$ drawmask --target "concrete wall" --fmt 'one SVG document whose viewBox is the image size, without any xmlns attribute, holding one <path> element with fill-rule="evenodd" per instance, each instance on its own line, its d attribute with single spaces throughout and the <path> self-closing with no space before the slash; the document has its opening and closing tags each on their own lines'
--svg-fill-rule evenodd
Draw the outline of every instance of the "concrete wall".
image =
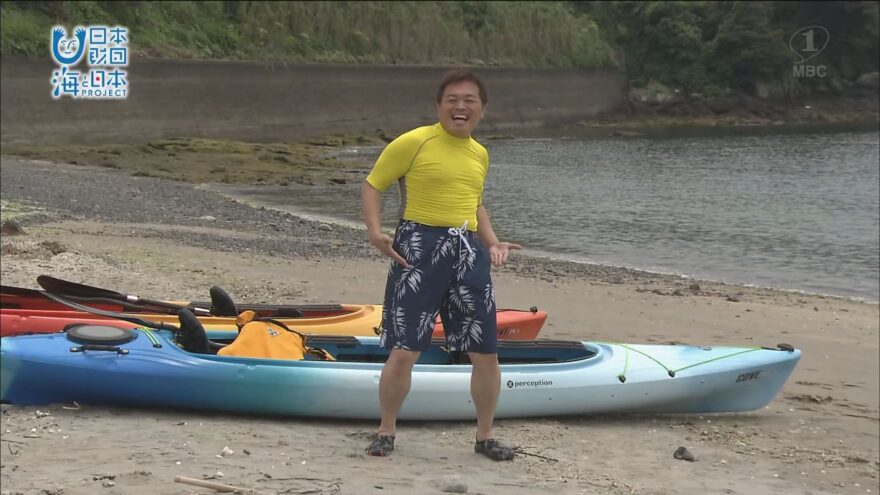
<svg viewBox="0 0 880 495">
<path fill-rule="evenodd" d="M 448 69 L 434 67 L 305 65 L 291 66 L 233 62 L 207 62 L 152 60 L 133 60 L 130 66 L 129 99 L 117 101 L 52 99 L 50 77 L 55 67 L 47 61 L 4 58 L 0 63 L 0 139 L 4 143 L 138 143 L 162 137 L 208 137 L 260 141 L 283 141 L 330 133 L 370 131 L 380 128 L 391 134 L 436 120 L 434 96 L 440 76 Z M 624 97 L 624 77 L 616 71 L 478 68 L 474 70 L 486 81 L 489 95 L 489 108 L 480 130 L 484 132 L 516 128 L 546 126 L 568 123 L 616 108 Z"/>
</svg>

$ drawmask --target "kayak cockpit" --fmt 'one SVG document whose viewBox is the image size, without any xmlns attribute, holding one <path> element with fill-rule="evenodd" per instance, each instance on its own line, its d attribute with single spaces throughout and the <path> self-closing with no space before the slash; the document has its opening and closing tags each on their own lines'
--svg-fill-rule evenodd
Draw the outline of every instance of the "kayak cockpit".
<svg viewBox="0 0 880 495">
<path fill-rule="evenodd" d="M 498 354 L 499 364 L 533 364 L 569 362 L 591 358 L 597 353 L 580 341 L 548 340 L 527 341 L 498 341 Z M 378 345 L 378 339 L 373 338 L 368 339 L 346 336 L 310 335 L 308 339 L 309 346 L 316 347 L 328 352 L 338 362 L 369 363 L 385 363 L 390 352 Z M 433 339 L 429 349 L 421 353 L 417 364 L 435 365 L 452 364 L 471 364 L 467 352 L 449 350 L 444 339 Z M 212 339 L 219 344 L 229 343 L 233 339 Z M 313 355 L 306 355 L 305 360 L 321 360 Z"/>
</svg>

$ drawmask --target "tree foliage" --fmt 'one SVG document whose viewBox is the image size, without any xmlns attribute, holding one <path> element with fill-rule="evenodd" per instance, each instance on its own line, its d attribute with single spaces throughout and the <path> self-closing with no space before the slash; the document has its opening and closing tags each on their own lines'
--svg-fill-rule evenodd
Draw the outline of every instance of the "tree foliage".
<svg viewBox="0 0 880 495">
<path fill-rule="evenodd" d="M 832 89 L 863 74 L 877 71 L 880 58 L 880 10 L 877 2 L 818 1 L 811 2 L 761 1 L 678 2 L 666 1 L 612 1 L 608 2 L 573 2 L 576 11 L 594 17 L 607 41 L 625 56 L 624 64 L 632 85 L 643 86 L 653 81 L 686 91 L 716 93 L 732 90 L 756 93 L 759 85 L 772 88 L 771 93 L 782 95 Z M 790 37 L 801 27 L 822 26 L 830 32 L 830 42 L 814 63 L 826 66 L 829 77 L 797 80 L 793 76 L 793 66 L 799 59 L 789 46 Z"/>
</svg>

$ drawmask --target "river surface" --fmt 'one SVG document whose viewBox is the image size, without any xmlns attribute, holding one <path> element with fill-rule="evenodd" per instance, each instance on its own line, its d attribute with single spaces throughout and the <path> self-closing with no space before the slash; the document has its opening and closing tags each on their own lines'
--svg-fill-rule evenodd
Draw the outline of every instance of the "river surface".
<svg viewBox="0 0 880 495">
<path fill-rule="evenodd" d="M 735 283 L 877 300 L 880 293 L 880 135 L 876 130 L 865 131 L 792 133 L 755 135 L 663 136 L 627 138 L 530 138 L 486 140 L 492 166 L 483 198 L 500 238 L 525 245 L 530 253 L 568 260 L 613 265 Z M 274 208 L 345 223 L 360 223 L 359 184 L 324 186 L 259 187 L 221 186 L 224 193 Z M 395 186 L 385 194 L 384 220 L 389 226 L 395 223 L 397 191 Z M 345 151 L 372 162 L 380 149 L 359 148 Z"/>
</svg>

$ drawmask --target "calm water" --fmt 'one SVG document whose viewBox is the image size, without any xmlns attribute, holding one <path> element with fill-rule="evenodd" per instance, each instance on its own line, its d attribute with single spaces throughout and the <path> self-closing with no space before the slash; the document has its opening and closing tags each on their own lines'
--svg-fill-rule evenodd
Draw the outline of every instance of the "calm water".
<svg viewBox="0 0 880 495">
<path fill-rule="evenodd" d="M 856 297 L 876 301 L 880 295 L 880 162 L 877 131 L 842 133 L 660 138 L 523 139 L 487 141 L 492 163 L 484 198 L 500 238 L 525 244 L 531 251 L 559 258 L 684 274 L 698 278 Z M 230 188 L 226 191 L 281 209 L 360 223 L 359 185 L 326 187 Z M 392 225 L 397 196 L 396 189 L 386 195 L 387 221 Z M 361 149 L 351 153 L 374 156 L 377 150 Z"/>
</svg>

